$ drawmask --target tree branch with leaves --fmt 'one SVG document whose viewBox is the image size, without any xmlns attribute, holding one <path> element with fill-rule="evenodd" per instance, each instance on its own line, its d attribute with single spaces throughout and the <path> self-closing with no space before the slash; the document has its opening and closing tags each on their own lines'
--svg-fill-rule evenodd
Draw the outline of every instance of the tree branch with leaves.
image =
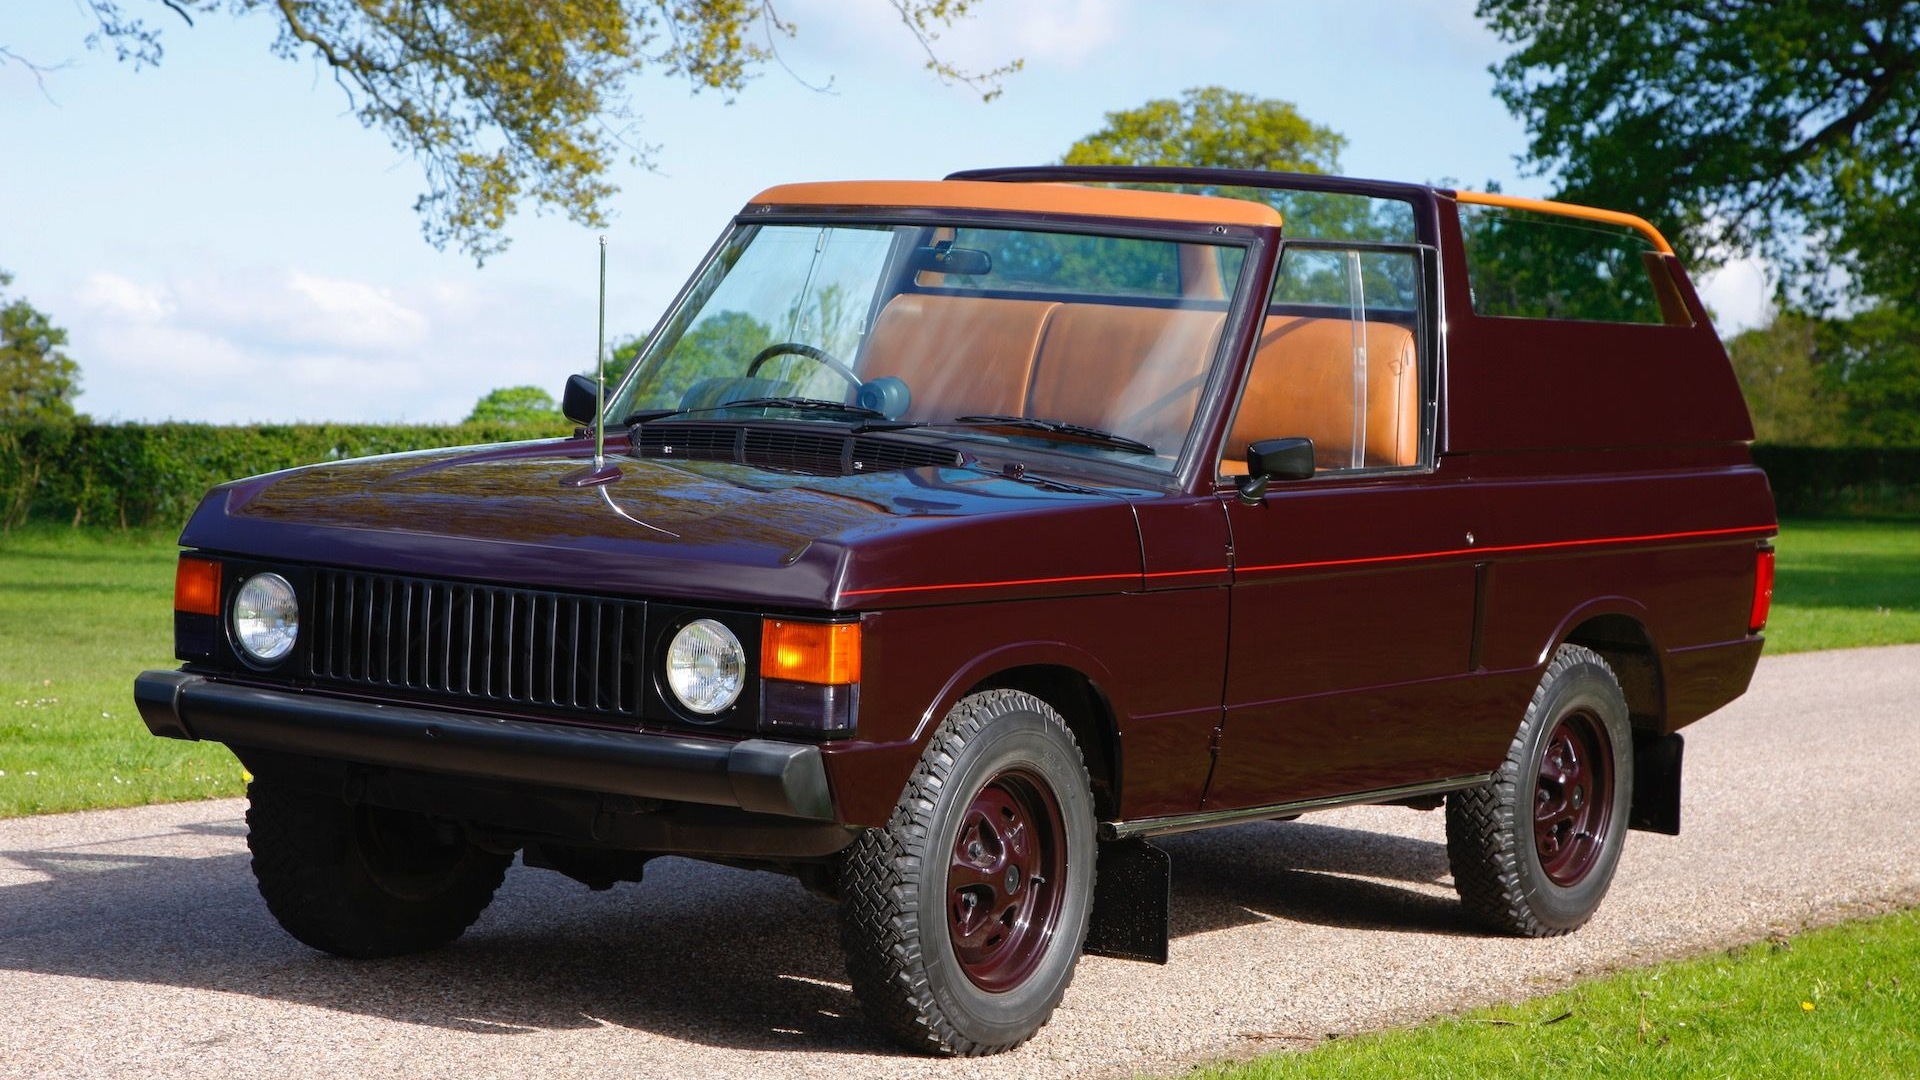
<svg viewBox="0 0 1920 1080">
<path fill-rule="evenodd" d="M 1704 0 L 1622 4 L 1601 0 L 1480 0 L 1478 15 L 1514 52 L 1494 68 L 1498 96 L 1529 126 L 1528 158 L 1537 171 L 1557 179 L 1560 197 L 1632 210 L 1659 223 L 1696 269 L 1748 254 L 1766 257 L 1782 274 L 1782 292 L 1794 303 L 1822 309 L 1845 297 L 1877 297 L 1920 307 L 1920 0 Z"/>
<path fill-rule="evenodd" d="M 658 148 L 642 143 L 630 104 L 643 71 L 681 78 L 694 90 L 737 94 L 796 32 L 769 0 L 150 0 L 190 27 L 196 18 L 219 13 L 273 18 L 280 27 L 273 51 L 290 59 L 310 58 L 326 69 L 346 95 L 354 117 L 420 163 L 427 185 L 415 204 L 425 238 L 437 248 L 455 247 L 481 261 L 506 249 L 505 223 L 526 203 L 593 228 L 606 225 L 606 205 L 618 189 L 609 176 L 621 164 L 652 168 Z M 934 45 L 942 30 L 969 16 L 978 0 L 888 0 L 941 79 L 962 84 L 990 100 L 1019 61 L 985 72 L 965 71 L 940 59 Z M 133 0 L 81 0 L 97 25 L 87 41 L 138 67 L 160 63 L 163 56 L 161 29 L 133 10 Z M 0 48 L 0 62 L 24 62 Z"/>
</svg>

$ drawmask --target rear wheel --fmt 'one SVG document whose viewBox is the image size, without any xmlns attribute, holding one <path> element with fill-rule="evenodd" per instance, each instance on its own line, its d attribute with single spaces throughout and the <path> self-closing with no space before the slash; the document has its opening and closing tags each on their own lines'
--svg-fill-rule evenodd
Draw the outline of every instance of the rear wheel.
<svg viewBox="0 0 1920 1080">
<path fill-rule="evenodd" d="M 1586 923 L 1608 890 L 1624 843 L 1632 786 L 1632 738 L 1626 703 L 1612 670 L 1598 654 L 1578 645 L 1562 645 L 1547 668 L 1501 768 L 1488 783 L 1449 795 L 1447 806 L 1448 857 L 1457 888 L 1468 910 L 1480 921 L 1503 932 L 1538 938 L 1566 933 Z"/>
<path fill-rule="evenodd" d="M 1078 745 L 1057 712 L 1034 696 L 1012 690 L 971 695 L 956 706 L 937 730 L 885 828 L 868 830 L 849 852 L 842 878 L 842 938 L 853 988 L 874 1023 L 905 1046 L 951 1055 L 978 1055 L 1008 1050 L 1027 1040 L 1046 1022 L 1071 980 L 1086 932 L 1092 894 L 1095 850 L 1092 801 Z"/>
<path fill-rule="evenodd" d="M 337 798 L 292 787 L 258 776 L 249 786 L 249 844 L 254 874 L 270 912 L 293 937 L 312 947 L 336 955 L 361 958 L 392 956 L 438 948 L 459 937 L 489 904 L 513 858 L 474 847 L 456 827 L 421 814 L 348 804 Z"/>
</svg>

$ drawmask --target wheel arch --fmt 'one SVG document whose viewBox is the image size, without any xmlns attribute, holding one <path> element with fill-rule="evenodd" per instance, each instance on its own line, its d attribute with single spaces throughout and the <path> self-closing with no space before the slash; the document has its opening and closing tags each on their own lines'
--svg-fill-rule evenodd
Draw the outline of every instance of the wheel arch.
<svg viewBox="0 0 1920 1080">
<path fill-rule="evenodd" d="M 1108 668 L 1091 654 L 1060 642 L 1035 642 L 1004 646 L 976 658 L 952 675 L 922 716 L 911 740 L 917 754 L 938 724 L 959 701 L 973 693 L 996 689 L 1016 689 L 1033 694 L 1062 714 L 1080 747 L 1095 797 L 1096 812 L 1105 819 L 1118 811 L 1121 775 L 1119 718 L 1127 714 L 1124 702 L 1115 699 L 1112 690 L 1116 682 Z"/>
<path fill-rule="evenodd" d="M 1641 603 L 1621 596 L 1598 599 L 1570 613 L 1540 656 L 1542 669 L 1560 644 L 1581 645 L 1599 654 L 1612 668 L 1627 702 L 1632 726 L 1636 731 L 1662 732 L 1667 709 L 1666 679 L 1658 643 L 1646 620 L 1647 610 Z"/>
<path fill-rule="evenodd" d="M 1115 712 L 1106 692 L 1077 669 L 1055 664 L 1029 664 L 997 671 L 969 688 L 962 697 L 987 690 L 1008 689 L 1024 691 L 1044 701 L 1060 713 L 1080 747 L 1092 791 L 1096 815 L 1103 820 L 1117 816 L 1119 803 L 1119 744 Z"/>
<path fill-rule="evenodd" d="M 1565 643 L 1583 646 L 1600 655 L 1613 671 L 1627 705 L 1632 736 L 1633 781 L 1630 795 L 1629 828 L 1673 835 L 1680 831 L 1682 755 L 1681 736 L 1668 733 L 1666 675 L 1657 641 L 1636 610 L 1588 610 L 1562 635 Z"/>
</svg>

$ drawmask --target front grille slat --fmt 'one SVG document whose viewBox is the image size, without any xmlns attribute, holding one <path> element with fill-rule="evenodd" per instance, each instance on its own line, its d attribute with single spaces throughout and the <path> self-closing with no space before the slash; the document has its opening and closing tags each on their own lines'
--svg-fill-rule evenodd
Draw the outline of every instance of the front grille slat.
<svg viewBox="0 0 1920 1080">
<path fill-rule="evenodd" d="M 362 686 L 457 702 L 538 707 L 638 720 L 641 698 L 639 649 L 646 605 L 641 601 L 584 597 L 542 591 L 323 569 L 315 572 L 310 673 L 318 681 Z"/>
<path fill-rule="evenodd" d="M 588 601 L 591 621 L 591 671 L 589 681 L 594 697 L 591 707 L 597 709 L 603 707 L 599 695 L 601 663 L 601 613 L 598 601 Z"/>
</svg>

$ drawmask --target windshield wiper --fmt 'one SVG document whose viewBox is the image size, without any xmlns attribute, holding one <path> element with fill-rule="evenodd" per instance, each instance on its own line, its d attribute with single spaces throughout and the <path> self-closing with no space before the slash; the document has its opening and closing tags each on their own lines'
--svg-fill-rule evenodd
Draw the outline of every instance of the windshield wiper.
<svg viewBox="0 0 1920 1080">
<path fill-rule="evenodd" d="M 981 414 L 956 417 L 952 424 L 971 427 L 1008 429 L 1023 433 L 1034 432 L 1061 437 L 1065 441 L 1079 442 L 1106 446 L 1133 453 L 1146 454 L 1156 453 L 1153 447 L 1143 442 L 1100 429 L 1063 421 L 997 414 Z"/>
<path fill-rule="evenodd" d="M 891 419 L 884 412 L 856 404 L 805 397 L 763 397 L 737 400 L 700 408 L 651 410 L 630 414 L 622 421 L 628 425 L 644 423 L 669 417 L 744 408 L 776 407 L 807 411 L 831 411 L 868 419 L 886 421 Z"/>
<path fill-rule="evenodd" d="M 723 405 L 712 407 L 716 409 L 750 407 L 775 407 L 809 411 L 834 411 L 867 418 L 884 420 L 889 418 L 884 412 L 861 405 L 830 400 L 801 397 L 782 396 L 774 397 L 754 398 L 728 402 Z M 692 411 L 713 411 L 709 409 Z"/>
</svg>

